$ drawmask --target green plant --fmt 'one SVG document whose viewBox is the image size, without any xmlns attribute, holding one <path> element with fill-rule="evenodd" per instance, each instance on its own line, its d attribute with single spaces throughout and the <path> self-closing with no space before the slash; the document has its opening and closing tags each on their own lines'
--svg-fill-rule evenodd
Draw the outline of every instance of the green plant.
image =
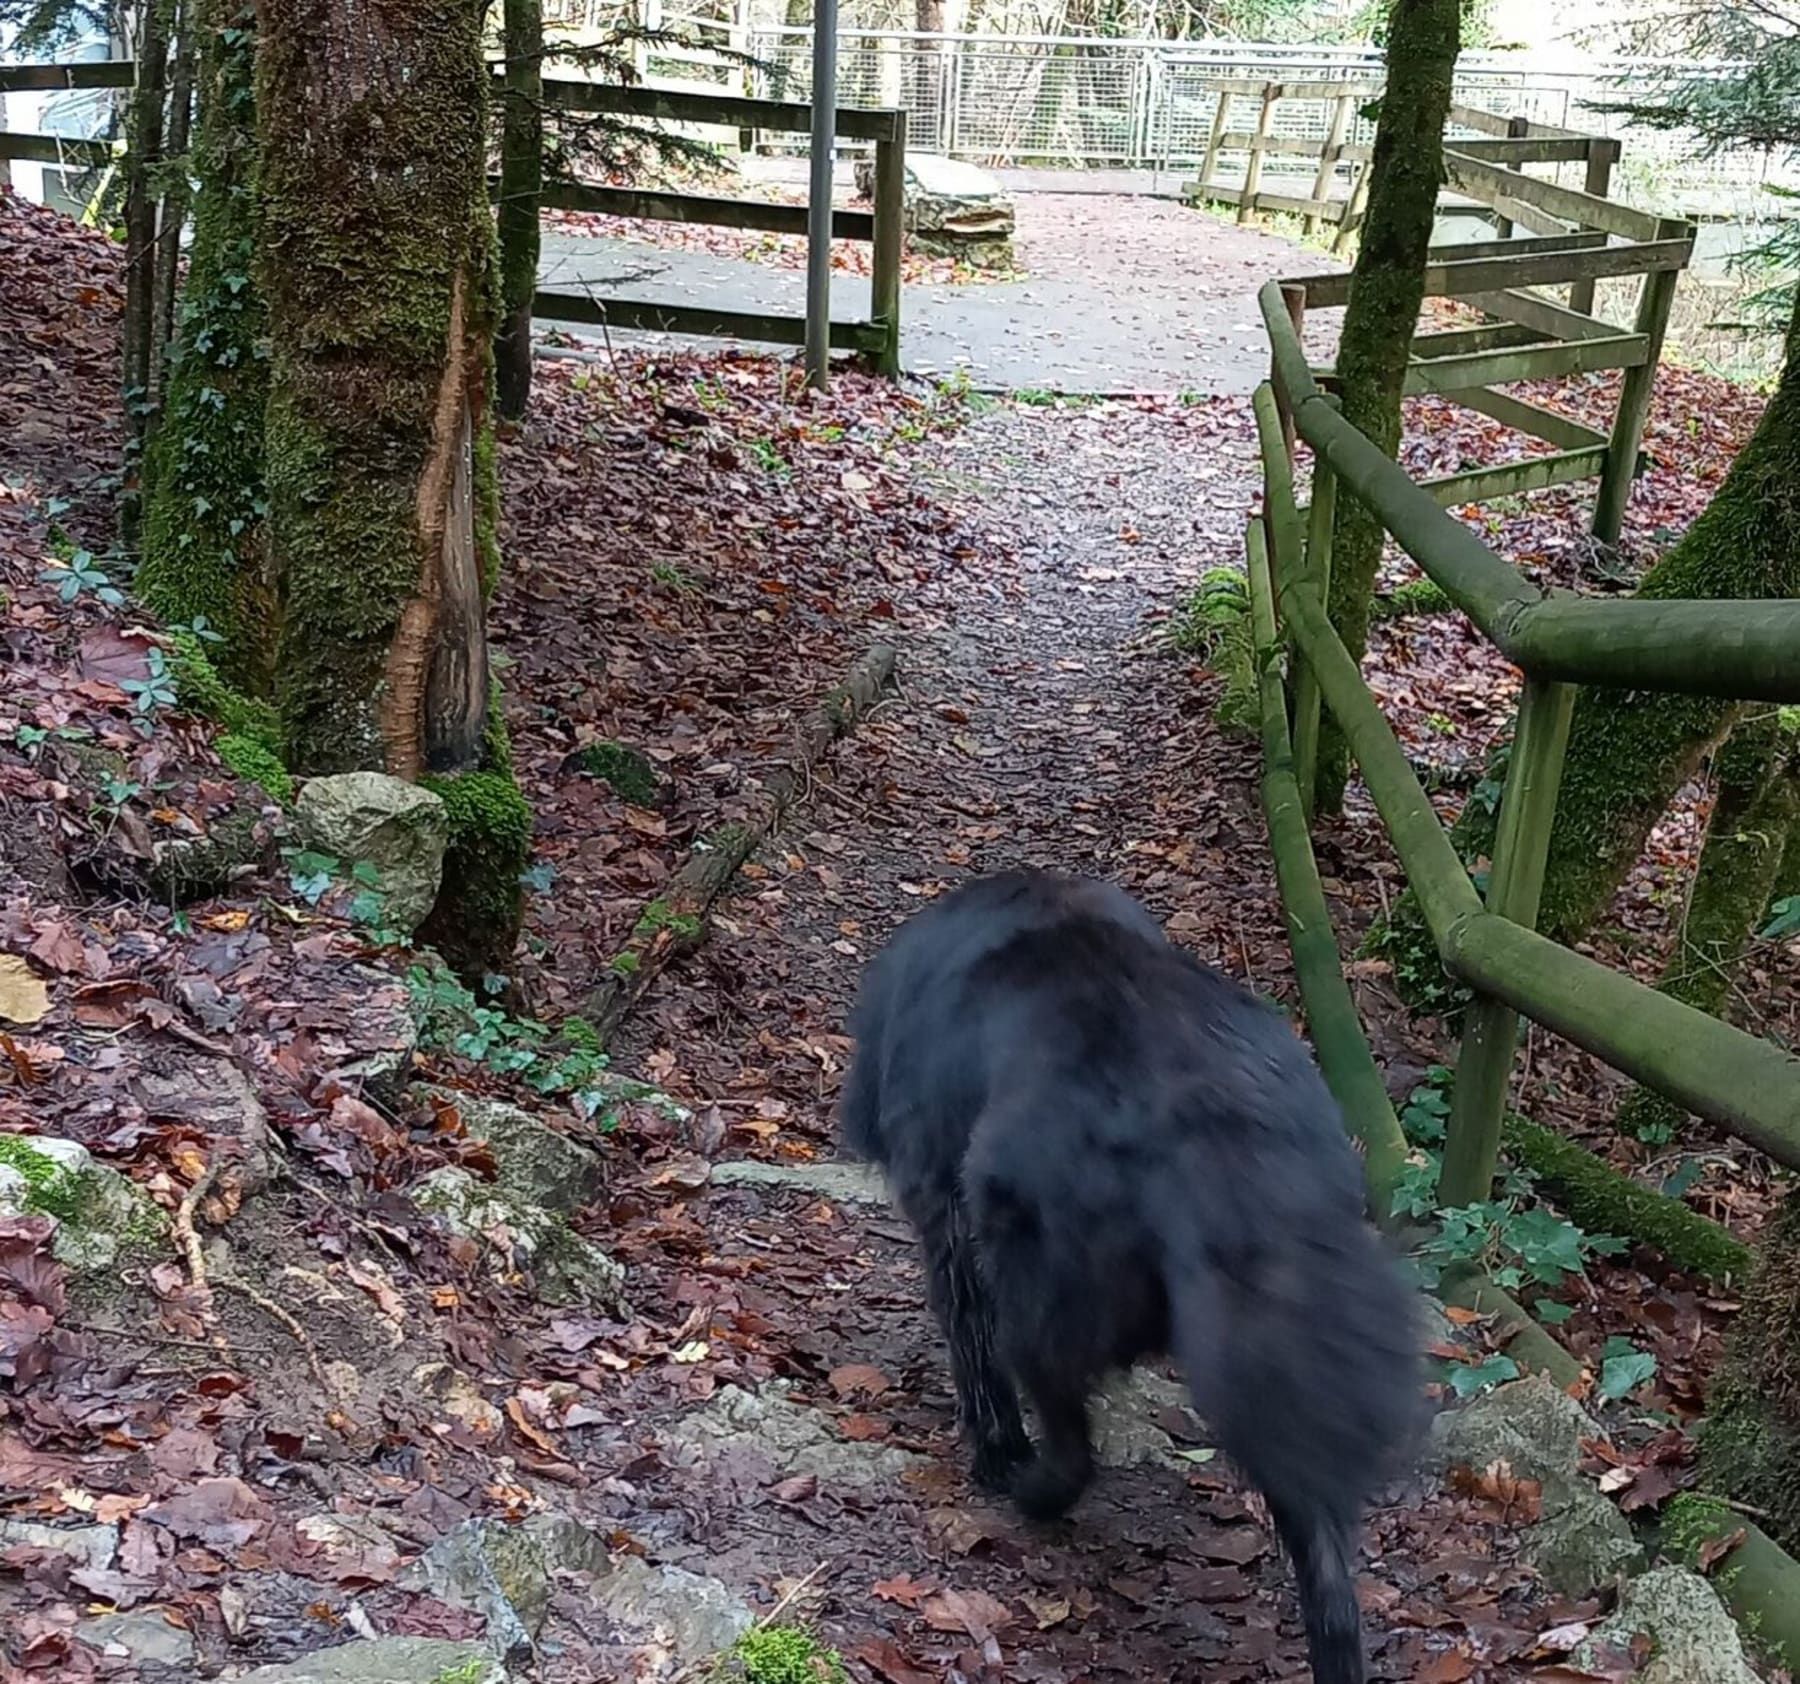
<svg viewBox="0 0 1800 1684">
<path fill-rule="evenodd" d="M 684 939 L 692 939 L 700 933 L 701 921 L 696 915 L 675 913 L 665 901 L 657 900 L 648 904 L 636 924 L 634 933 L 643 936 L 653 935 L 659 930 L 668 929 Z"/>
<path fill-rule="evenodd" d="M 1800 933 L 1800 895 L 1782 898 L 1770 907 L 1771 919 L 1757 932 L 1761 939 L 1771 941 L 1785 940 Z"/>
<path fill-rule="evenodd" d="M 824 1645 L 809 1631 L 799 1626 L 759 1625 L 746 1632 L 728 1653 L 720 1676 L 731 1677 L 734 1672 L 749 1684 L 848 1684 L 848 1675 L 840 1654 Z"/>
<path fill-rule="evenodd" d="M 91 552 L 79 548 L 74 550 L 57 565 L 43 569 L 39 576 L 41 582 L 56 585 L 59 601 L 70 605 L 85 593 L 90 593 L 101 603 L 110 607 L 121 607 L 125 601 L 123 593 L 113 585 L 107 572 L 99 566 Z"/>
<path fill-rule="evenodd" d="M 1654 1354 L 1637 1349 L 1628 1339 L 1616 1335 L 1608 1339 L 1603 1351 L 1602 1369 L 1598 1389 L 1602 1397 L 1609 1401 L 1618 1401 L 1654 1377 L 1657 1371 L 1657 1360 Z"/>
<path fill-rule="evenodd" d="M 161 647 L 153 646 L 147 652 L 147 673 L 143 679 L 123 679 L 118 686 L 132 698 L 134 727 L 147 736 L 153 728 L 154 715 L 159 709 L 175 708 L 178 698 L 176 674 Z"/>
</svg>

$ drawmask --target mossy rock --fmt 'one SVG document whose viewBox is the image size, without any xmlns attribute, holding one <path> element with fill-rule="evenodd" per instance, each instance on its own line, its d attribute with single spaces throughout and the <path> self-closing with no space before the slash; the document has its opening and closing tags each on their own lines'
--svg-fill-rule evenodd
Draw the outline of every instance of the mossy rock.
<svg viewBox="0 0 1800 1684">
<path fill-rule="evenodd" d="M 449 844 L 444 860 L 442 889 L 432 912 L 419 931 L 420 941 L 435 948 L 464 979 L 477 980 L 508 969 L 524 919 L 524 892 L 521 878 L 529 859 L 532 813 L 510 771 L 481 771 L 447 777 L 429 776 L 420 782 L 443 799 L 449 823 Z"/>
<path fill-rule="evenodd" d="M 0 1135 L 0 1215 L 47 1215 L 58 1223 L 51 1247 L 56 1258 L 76 1274 L 111 1270 L 122 1257 L 148 1251 L 162 1242 L 168 1225 L 160 1209 L 127 1176 L 95 1161 L 85 1147 L 72 1140 L 43 1136 Z"/>
<path fill-rule="evenodd" d="M 616 741 L 608 740 L 589 744 L 565 760 L 564 767 L 602 780 L 624 801 L 640 807 L 655 807 L 667 800 L 671 790 L 652 761 L 641 752 Z"/>
</svg>

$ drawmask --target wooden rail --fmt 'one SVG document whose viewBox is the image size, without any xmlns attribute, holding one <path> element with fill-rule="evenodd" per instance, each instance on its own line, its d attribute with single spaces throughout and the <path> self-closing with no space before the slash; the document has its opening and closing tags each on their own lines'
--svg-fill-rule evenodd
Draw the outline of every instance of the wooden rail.
<svg viewBox="0 0 1800 1684">
<path fill-rule="evenodd" d="M 884 375 L 900 373 L 905 115 L 900 109 L 839 107 L 836 131 L 846 139 L 873 142 L 876 156 L 873 210 L 833 210 L 832 236 L 872 244 L 870 320 L 831 324 L 832 347 L 859 351 Z M 796 102 L 602 84 L 546 76 L 542 89 L 547 102 L 568 111 L 610 115 L 628 119 L 805 133 L 811 124 L 810 106 Z M 804 343 L 804 317 L 776 312 L 731 311 L 663 302 L 547 291 L 538 293 L 533 312 L 553 320 L 785 344 Z M 541 193 L 542 205 L 629 217 L 798 234 L 807 232 L 806 207 L 660 190 L 551 183 Z M 0 65 L 0 92 L 128 88 L 134 84 L 134 63 L 126 60 L 68 65 Z M 0 158 L 98 168 L 115 159 L 115 147 L 107 142 L 0 131 Z"/>
</svg>

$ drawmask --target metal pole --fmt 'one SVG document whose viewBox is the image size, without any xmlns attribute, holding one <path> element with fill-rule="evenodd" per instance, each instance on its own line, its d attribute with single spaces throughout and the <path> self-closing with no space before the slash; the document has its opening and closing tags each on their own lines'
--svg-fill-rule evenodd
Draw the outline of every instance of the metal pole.
<svg viewBox="0 0 1800 1684">
<path fill-rule="evenodd" d="M 814 0 L 811 110 L 805 358 L 808 385 L 817 391 L 826 389 L 829 377 L 830 277 L 833 169 L 835 146 L 835 95 L 837 75 L 838 0 Z"/>
</svg>

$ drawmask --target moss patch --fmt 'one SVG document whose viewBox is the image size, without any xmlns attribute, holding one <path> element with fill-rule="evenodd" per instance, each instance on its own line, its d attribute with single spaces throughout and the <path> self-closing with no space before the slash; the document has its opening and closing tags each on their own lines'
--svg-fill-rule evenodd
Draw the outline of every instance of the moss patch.
<svg viewBox="0 0 1800 1684">
<path fill-rule="evenodd" d="M 714 1677 L 722 1679 L 741 1679 L 747 1684 L 847 1684 L 848 1675 L 840 1654 L 822 1644 L 810 1631 L 798 1626 L 767 1625 L 747 1631 L 730 1650 Z"/>
<path fill-rule="evenodd" d="M 273 799 L 285 807 L 291 806 L 294 798 L 293 780 L 278 758 L 260 741 L 234 733 L 227 733 L 217 740 L 215 747 L 223 763 L 238 777 L 259 786 Z"/>
<path fill-rule="evenodd" d="M 449 843 L 444 862 L 443 886 L 437 904 L 419 932 L 420 940 L 437 948 L 458 972 L 469 978 L 504 970 L 511 957 L 523 919 L 523 890 L 520 878 L 528 862 L 533 814 L 509 770 L 482 770 L 451 777 L 427 776 L 420 783 L 444 799 L 449 823 Z"/>
<path fill-rule="evenodd" d="M 78 1222 L 88 1203 L 80 1178 L 71 1174 L 66 1168 L 31 1144 L 27 1138 L 14 1135 L 0 1135 L 0 1166 L 13 1170 L 23 1178 L 27 1187 L 25 1202 L 28 1209 L 69 1222 Z"/>
<path fill-rule="evenodd" d="M 1371 605 L 1371 620 L 1387 621 L 1446 613 L 1456 609 L 1448 596 L 1432 579 L 1422 577 L 1400 585 L 1390 593 L 1375 597 Z"/>
<path fill-rule="evenodd" d="M 579 751 L 573 762 L 578 769 L 607 783 L 620 798 L 634 805 L 646 807 L 654 805 L 661 793 L 661 781 L 652 762 L 640 752 L 615 741 L 609 740 L 591 744 Z"/>
<path fill-rule="evenodd" d="M 1215 717 L 1221 725 L 1252 732 L 1259 728 L 1260 710 L 1247 581 L 1240 570 L 1224 567 L 1208 569 L 1169 622 L 1165 636 L 1172 648 L 1205 661 L 1226 683 L 1215 709 Z"/>
</svg>

